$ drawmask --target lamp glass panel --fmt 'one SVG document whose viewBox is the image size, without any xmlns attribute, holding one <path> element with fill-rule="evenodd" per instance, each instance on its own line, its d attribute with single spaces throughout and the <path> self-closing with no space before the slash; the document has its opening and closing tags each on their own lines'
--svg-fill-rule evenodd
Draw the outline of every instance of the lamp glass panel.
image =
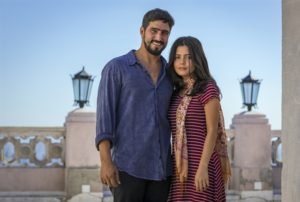
<svg viewBox="0 0 300 202">
<path fill-rule="evenodd" d="M 80 95 L 79 100 L 81 101 L 85 101 L 89 100 L 87 98 L 88 94 L 89 80 L 87 79 L 82 79 L 80 82 Z"/>
<path fill-rule="evenodd" d="M 73 79 L 73 84 L 74 96 L 75 100 L 79 100 L 79 80 L 77 79 Z"/>
<path fill-rule="evenodd" d="M 246 82 L 248 83 L 243 83 L 244 95 L 244 103 L 247 104 L 251 104 L 251 100 L 252 94 L 251 95 L 252 91 L 252 83 L 250 83 Z"/>
<path fill-rule="evenodd" d="M 241 92 L 243 101 L 244 103 L 245 99 L 244 87 L 243 83 L 240 84 L 241 90 Z"/>
<path fill-rule="evenodd" d="M 91 91 L 93 83 L 93 80 L 89 80 L 88 92 L 87 99 L 88 101 L 90 99 Z"/>
<path fill-rule="evenodd" d="M 261 84 L 257 83 L 253 83 L 253 88 L 252 99 L 252 103 L 255 104 L 257 103 L 258 94 L 259 90 L 259 85 Z"/>
</svg>

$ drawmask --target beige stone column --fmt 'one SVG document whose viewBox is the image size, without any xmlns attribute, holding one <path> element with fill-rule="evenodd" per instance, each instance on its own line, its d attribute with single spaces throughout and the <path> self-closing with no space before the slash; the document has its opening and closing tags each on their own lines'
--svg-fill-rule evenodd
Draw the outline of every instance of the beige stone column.
<svg viewBox="0 0 300 202">
<path fill-rule="evenodd" d="M 282 202 L 292 202 L 300 200 L 300 157 L 299 159 L 300 151 L 300 0 L 284 0 L 282 1 L 283 47 L 282 53 L 283 53 L 282 63 L 283 67 L 282 76 L 282 137 L 283 159 L 282 182 Z"/>
<path fill-rule="evenodd" d="M 94 143 L 96 130 L 96 116 L 94 111 L 90 111 L 86 108 L 79 108 L 69 113 L 66 119 L 65 125 L 66 129 L 66 155 L 66 181 L 65 179 L 66 186 L 66 190 L 68 198 L 82 192 L 82 187 L 89 187 L 91 192 L 100 192 L 102 188 L 100 184 L 99 177 L 99 155 L 97 151 Z"/>
<path fill-rule="evenodd" d="M 268 200 L 272 200 L 272 179 L 271 156 L 271 128 L 265 115 L 254 112 L 243 112 L 234 116 L 231 127 L 234 132 L 233 175 L 234 184 L 233 185 L 233 189 L 240 191 L 242 197 L 245 198 L 252 196 L 259 196 Z"/>
</svg>

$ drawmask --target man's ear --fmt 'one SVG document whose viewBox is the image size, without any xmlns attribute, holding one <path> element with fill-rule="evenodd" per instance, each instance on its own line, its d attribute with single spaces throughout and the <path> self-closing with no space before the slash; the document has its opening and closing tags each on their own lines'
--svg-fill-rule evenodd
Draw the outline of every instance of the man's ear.
<svg viewBox="0 0 300 202">
<path fill-rule="evenodd" d="M 140 28 L 140 34 L 143 35 L 145 31 L 142 25 Z"/>
</svg>

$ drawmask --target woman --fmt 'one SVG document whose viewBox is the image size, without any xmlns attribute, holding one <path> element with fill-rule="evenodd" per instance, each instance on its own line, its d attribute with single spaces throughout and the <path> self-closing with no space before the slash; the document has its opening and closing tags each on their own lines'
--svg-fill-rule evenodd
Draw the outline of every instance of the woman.
<svg viewBox="0 0 300 202">
<path fill-rule="evenodd" d="M 221 202 L 226 201 L 225 192 L 225 184 L 230 174 L 230 169 L 226 147 L 226 135 L 224 132 L 223 117 L 220 104 L 220 91 L 215 81 L 209 71 L 208 65 L 201 43 L 197 38 L 190 37 L 180 37 L 173 44 L 170 52 L 169 61 L 170 66 L 169 71 L 170 76 L 174 85 L 174 92 L 169 110 L 169 117 L 172 130 L 172 141 L 173 175 L 169 197 L 169 202 L 179 201 L 192 202 Z"/>
</svg>

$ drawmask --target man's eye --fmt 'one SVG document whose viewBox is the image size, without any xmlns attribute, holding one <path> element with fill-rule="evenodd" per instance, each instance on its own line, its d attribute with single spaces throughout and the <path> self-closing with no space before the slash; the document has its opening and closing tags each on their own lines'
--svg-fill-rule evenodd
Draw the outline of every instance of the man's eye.
<svg viewBox="0 0 300 202">
<path fill-rule="evenodd" d="M 167 31 L 162 31 L 162 35 L 167 36 L 169 35 L 169 32 Z"/>
</svg>

